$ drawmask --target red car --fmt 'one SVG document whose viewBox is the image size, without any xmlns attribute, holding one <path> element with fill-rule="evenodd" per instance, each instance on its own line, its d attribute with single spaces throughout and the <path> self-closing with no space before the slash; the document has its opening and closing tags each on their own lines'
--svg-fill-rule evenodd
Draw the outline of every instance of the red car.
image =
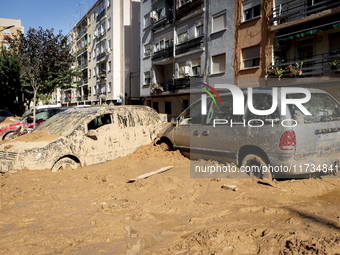
<svg viewBox="0 0 340 255">
<path fill-rule="evenodd" d="M 3 127 L 0 127 L 0 134 L 1 140 L 9 139 L 13 138 L 12 136 L 16 130 L 20 128 L 33 129 L 33 112 L 25 117 L 13 123 Z M 58 107 L 54 108 L 50 108 L 40 109 L 36 111 L 36 126 L 40 125 L 42 123 L 49 118 L 58 113 L 67 109 L 69 108 L 67 107 Z"/>
</svg>

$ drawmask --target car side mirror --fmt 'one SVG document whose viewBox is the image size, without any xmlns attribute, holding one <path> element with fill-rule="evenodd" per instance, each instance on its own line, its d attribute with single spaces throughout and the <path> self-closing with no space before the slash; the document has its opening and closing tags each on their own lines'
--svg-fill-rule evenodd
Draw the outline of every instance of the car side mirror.
<svg viewBox="0 0 340 255">
<path fill-rule="evenodd" d="M 172 119 L 171 117 L 171 124 L 173 125 L 177 125 L 177 119 L 173 117 Z"/>
<path fill-rule="evenodd" d="M 97 130 L 94 130 L 92 129 L 87 131 L 89 132 L 85 135 L 88 137 L 94 140 L 98 140 L 97 135 Z"/>
</svg>

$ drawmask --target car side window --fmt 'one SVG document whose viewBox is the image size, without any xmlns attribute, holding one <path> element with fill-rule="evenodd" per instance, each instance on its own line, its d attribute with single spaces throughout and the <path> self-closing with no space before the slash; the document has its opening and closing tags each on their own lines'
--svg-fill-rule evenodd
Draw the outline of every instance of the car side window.
<svg viewBox="0 0 340 255">
<path fill-rule="evenodd" d="M 102 126 L 113 123 L 112 120 L 112 115 L 110 114 L 104 114 L 95 118 L 88 123 L 88 130 L 95 130 Z"/>
<path fill-rule="evenodd" d="M 255 109 L 260 110 L 267 110 L 271 108 L 272 106 L 272 95 L 270 94 L 266 94 L 262 93 L 264 94 L 253 94 L 253 105 Z M 257 120 L 261 120 L 266 124 L 272 124 L 272 122 L 270 121 L 264 121 L 267 119 L 279 119 L 280 117 L 278 107 L 276 109 L 272 114 L 266 115 L 257 115 L 249 111 L 248 105 L 246 105 L 245 116 L 246 121 L 257 119 Z"/>
<path fill-rule="evenodd" d="M 198 124 L 202 124 L 204 119 L 205 119 L 205 116 L 201 114 L 201 100 L 200 100 L 196 102 L 185 111 L 179 118 L 179 124 L 180 126 L 185 125 Z"/>
<path fill-rule="evenodd" d="M 233 115 L 233 99 L 232 95 L 229 95 L 225 96 L 220 96 L 222 104 L 221 104 L 217 98 L 215 98 L 215 102 L 212 100 L 209 101 L 208 106 L 206 122 L 207 125 L 213 125 L 214 119 L 227 120 L 230 124 L 230 119 L 234 122 L 238 122 L 244 116 L 237 115 Z"/>
<path fill-rule="evenodd" d="M 42 120 L 46 120 L 50 117 L 50 113 L 48 109 L 41 111 L 36 114 L 36 121 Z"/>
</svg>

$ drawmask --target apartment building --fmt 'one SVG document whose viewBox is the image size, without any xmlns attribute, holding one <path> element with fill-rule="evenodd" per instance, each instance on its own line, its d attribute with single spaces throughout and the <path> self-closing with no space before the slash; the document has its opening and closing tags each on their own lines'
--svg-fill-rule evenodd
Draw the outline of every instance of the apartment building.
<svg viewBox="0 0 340 255">
<path fill-rule="evenodd" d="M 273 0 L 273 6 L 270 13 L 268 22 L 269 28 L 269 33 L 273 33 L 273 54 L 272 63 L 269 70 L 281 69 L 286 71 L 282 74 L 282 78 L 286 78 L 291 80 L 291 84 L 301 84 L 304 86 L 311 86 L 325 90 L 330 93 L 340 101 L 340 90 L 338 90 L 340 65 L 340 0 L 296 0 L 292 1 L 282 0 Z M 269 72 L 268 79 L 276 75 Z M 301 71 L 297 75 L 295 69 Z M 293 67 L 293 72 L 288 71 Z"/>
<path fill-rule="evenodd" d="M 75 79 L 71 89 L 62 91 L 62 105 L 99 104 L 130 104 L 139 102 L 139 22 L 138 15 L 140 7 L 140 2 L 133 0 L 98 0 L 67 35 L 68 43 L 71 47 L 71 52 L 76 55 L 77 60 L 73 67 L 77 67 L 81 71 L 81 75 Z"/>
<path fill-rule="evenodd" d="M 6 37 L 10 37 L 14 34 L 15 36 L 18 32 L 18 30 L 24 33 L 24 26 L 21 25 L 21 20 L 15 19 L 0 18 L 0 45 L 4 45 L 6 49 L 9 49 L 10 48 L 9 44 L 6 40 Z"/>
<path fill-rule="evenodd" d="M 209 84 L 228 83 L 232 82 L 233 77 L 234 27 L 234 2 L 229 0 L 143 0 L 141 4 L 141 45 L 140 54 L 141 58 L 140 81 L 140 95 L 146 99 L 144 104 L 154 108 L 160 113 L 167 113 L 168 119 L 179 115 L 190 103 L 190 86 L 197 86 L 202 82 Z"/>
<path fill-rule="evenodd" d="M 235 27 L 234 50 L 234 82 L 241 87 L 256 86 L 261 86 L 261 78 L 265 78 L 267 66 L 271 66 L 273 38 L 273 32 L 268 30 L 268 15 L 270 15 L 272 4 L 272 0 L 234 0 L 235 10 Z"/>
</svg>

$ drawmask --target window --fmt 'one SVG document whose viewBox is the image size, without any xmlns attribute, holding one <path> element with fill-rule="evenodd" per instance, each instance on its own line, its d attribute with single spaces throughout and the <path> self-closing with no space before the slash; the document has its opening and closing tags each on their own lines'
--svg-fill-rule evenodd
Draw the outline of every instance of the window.
<svg viewBox="0 0 340 255">
<path fill-rule="evenodd" d="M 254 95 L 249 95 L 249 97 L 252 97 L 253 105 L 254 108 L 258 110 L 267 110 L 271 109 L 272 105 L 272 95 L 270 94 L 252 94 Z M 263 124 L 267 124 L 278 123 L 276 122 L 269 121 L 267 120 L 274 119 L 280 119 L 280 116 L 278 108 L 272 113 L 269 115 L 262 115 L 260 116 L 253 113 L 249 111 L 249 110 L 248 106 L 245 113 L 245 119 L 248 121 L 253 119 L 254 120 L 261 120 L 265 123 Z M 260 124 L 263 122 L 259 121 L 253 121 L 252 125 L 254 125 L 258 123 Z"/>
<path fill-rule="evenodd" d="M 96 12 L 92 13 L 92 19 L 94 22 L 96 14 L 96 13 L 94 13 Z"/>
<path fill-rule="evenodd" d="M 203 23 L 204 22 L 200 21 L 196 23 L 196 37 L 203 35 Z"/>
<path fill-rule="evenodd" d="M 111 40 L 112 39 L 108 40 L 108 50 L 111 50 L 112 48 Z"/>
<path fill-rule="evenodd" d="M 111 0 L 106 1 L 108 2 L 107 5 L 108 3 L 108 8 L 111 4 Z"/>
<path fill-rule="evenodd" d="M 213 29 L 212 27 L 213 32 L 212 30 L 213 33 L 216 32 L 223 30 L 226 28 L 226 13 L 222 13 L 224 14 L 213 17 L 213 23 L 212 21 Z"/>
<path fill-rule="evenodd" d="M 4 29 L 3 34 L 4 35 L 10 35 L 10 29 Z"/>
<path fill-rule="evenodd" d="M 189 100 L 188 99 L 184 99 L 183 101 L 182 99 L 182 112 L 188 108 L 189 104 Z"/>
<path fill-rule="evenodd" d="M 225 57 L 226 59 L 225 53 L 223 54 L 217 55 L 212 57 L 212 74 L 222 73 L 225 72 Z"/>
<path fill-rule="evenodd" d="M 199 59 L 193 59 L 192 62 L 192 71 L 193 75 L 200 75 L 201 73 L 201 60 Z"/>
<path fill-rule="evenodd" d="M 111 28 L 111 18 L 109 18 L 108 21 L 108 29 Z"/>
<path fill-rule="evenodd" d="M 144 84 L 150 84 L 151 83 L 150 72 L 145 72 L 144 75 Z"/>
<path fill-rule="evenodd" d="M 3 44 L 6 50 L 10 50 L 10 44 L 6 43 Z"/>
<path fill-rule="evenodd" d="M 158 103 L 159 102 L 153 102 L 153 109 L 157 111 L 155 112 L 159 112 Z"/>
<path fill-rule="evenodd" d="M 146 28 L 151 25 L 150 14 L 149 12 L 148 14 L 144 16 L 144 28 Z"/>
<path fill-rule="evenodd" d="M 155 52 L 159 51 L 160 50 L 160 46 L 159 43 L 156 43 L 155 48 Z"/>
<path fill-rule="evenodd" d="M 151 53 L 150 44 L 146 44 L 145 46 L 144 44 L 144 56 L 147 57 L 151 55 Z"/>
<path fill-rule="evenodd" d="M 91 70 L 89 70 L 89 78 L 91 78 Z"/>
<path fill-rule="evenodd" d="M 93 59 L 97 58 L 96 57 L 96 49 L 94 49 L 93 52 Z"/>
<path fill-rule="evenodd" d="M 111 90 L 112 84 L 113 83 L 109 82 L 108 87 L 108 93 L 111 93 Z"/>
<path fill-rule="evenodd" d="M 89 40 L 88 44 L 92 43 L 91 42 L 91 35 L 89 35 Z"/>
<path fill-rule="evenodd" d="M 89 52 L 89 62 L 91 59 L 91 52 Z"/>
<path fill-rule="evenodd" d="M 94 67 L 93 71 L 93 75 L 96 76 L 96 67 Z"/>
<path fill-rule="evenodd" d="M 111 72 L 111 61 L 108 62 L 108 68 L 107 66 L 108 72 Z"/>
<path fill-rule="evenodd" d="M 165 113 L 167 114 L 171 114 L 171 101 L 165 101 Z"/>
<path fill-rule="evenodd" d="M 187 67 L 186 62 L 182 62 L 178 64 L 179 69 L 178 67 L 179 73 L 178 78 L 182 78 L 186 76 Z"/>
<path fill-rule="evenodd" d="M 332 55 L 338 53 L 336 52 L 340 52 L 340 33 L 333 33 L 335 34 L 331 34 L 329 35 L 330 47 L 330 54 Z"/>
<path fill-rule="evenodd" d="M 164 40 L 161 40 L 160 43 L 160 50 L 164 49 Z"/>
<path fill-rule="evenodd" d="M 110 114 L 105 114 L 100 116 L 99 116 L 94 119 L 90 122 L 89 123 L 87 127 L 88 127 L 88 130 L 94 130 L 102 126 L 107 124 L 111 124 L 112 122 L 112 115 Z"/>
<path fill-rule="evenodd" d="M 260 58 L 259 59 L 260 53 L 260 47 L 258 46 L 253 46 L 255 47 L 251 47 L 243 49 L 242 49 L 243 67 L 244 68 L 256 67 L 259 66 L 259 62 Z"/>
<path fill-rule="evenodd" d="M 178 43 L 181 43 L 187 41 L 188 37 L 188 33 L 186 32 L 184 32 L 178 35 Z"/>
<path fill-rule="evenodd" d="M 165 50 L 167 48 L 169 48 L 169 40 L 168 40 L 166 41 L 165 42 L 164 46 Z"/>
<path fill-rule="evenodd" d="M 261 0 L 249 0 L 245 2 L 243 2 L 243 21 L 246 21 L 261 16 Z"/>
</svg>

